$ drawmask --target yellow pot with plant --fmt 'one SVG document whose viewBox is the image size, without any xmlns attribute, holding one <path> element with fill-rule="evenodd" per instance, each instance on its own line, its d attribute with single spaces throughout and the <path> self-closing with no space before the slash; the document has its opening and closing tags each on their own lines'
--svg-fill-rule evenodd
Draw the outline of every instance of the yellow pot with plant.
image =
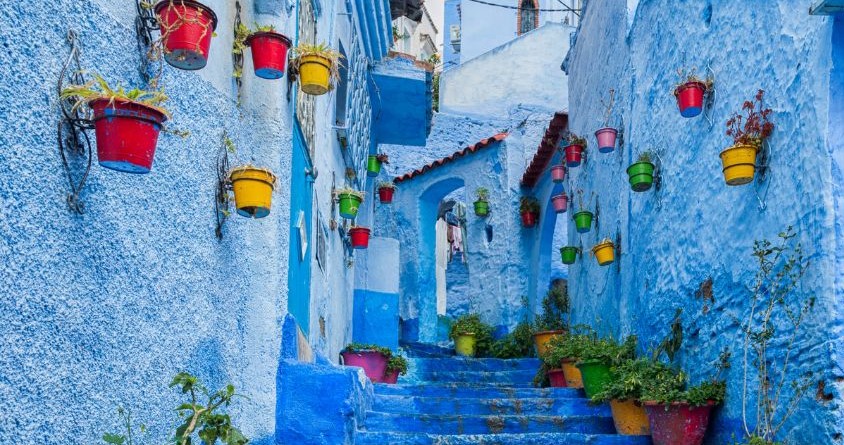
<svg viewBox="0 0 844 445">
<path fill-rule="evenodd" d="M 605 266 L 610 264 L 614 262 L 615 258 L 615 247 L 613 243 L 610 239 L 606 238 L 598 244 L 593 247 L 592 251 L 597 261 L 600 266 Z"/>
<path fill-rule="evenodd" d="M 339 69 L 342 65 L 342 54 L 323 43 L 315 45 L 303 43 L 293 49 L 293 65 L 299 75 L 300 88 L 304 93 L 312 95 L 323 95 L 332 89 L 339 78 Z"/>
<path fill-rule="evenodd" d="M 757 155 L 764 142 L 771 134 L 775 125 L 769 121 L 769 116 L 772 112 L 771 108 L 763 109 L 763 102 L 764 90 L 758 90 L 754 101 L 745 101 L 742 107 L 744 114 L 734 113 L 727 122 L 727 135 L 733 138 L 733 145 L 720 153 L 724 178 L 727 185 L 734 186 L 748 184 L 754 180 Z"/>
<path fill-rule="evenodd" d="M 272 195 L 277 177 L 268 169 L 247 165 L 238 167 L 231 171 L 229 177 L 234 192 L 237 211 L 242 217 L 261 218 L 268 216 L 271 208 Z"/>
</svg>

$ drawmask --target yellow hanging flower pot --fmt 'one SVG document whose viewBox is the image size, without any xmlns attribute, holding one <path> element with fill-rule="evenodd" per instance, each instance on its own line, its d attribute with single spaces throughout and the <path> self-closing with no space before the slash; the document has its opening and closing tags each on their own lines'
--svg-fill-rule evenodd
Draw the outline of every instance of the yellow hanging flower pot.
<svg viewBox="0 0 844 445">
<path fill-rule="evenodd" d="M 747 184 L 753 180 L 755 172 L 756 156 L 758 150 L 756 146 L 748 144 L 738 144 L 724 150 L 719 154 L 722 161 L 723 173 L 727 185 L 734 186 Z"/>
<path fill-rule="evenodd" d="M 294 57 L 292 64 L 299 74 L 300 89 L 306 94 L 315 95 L 323 95 L 333 88 L 333 82 L 339 79 L 339 68 L 342 64 L 342 54 L 323 43 L 315 45 L 302 43 L 291 50 Z"/>
<path fill-rule="evenodd" d="M 612 241 L 608 239 L 604 239 L 603 241 L 593 247 L 592 250 L 593 253 L 600 266 L 605 266 L 610 264 L 614 262 L 615 258 L 615 247 Z"/>
<path fill-rule="evenodd" d="M 268 169 L 251 166 L 247 165 L 235 168 L 230 173 L 229 177 L 234 191 L 237 213 L 244 217 L 261 218 L 268 216 L 271 208 L 272 194 L 277 177 Z"/>
</svg>

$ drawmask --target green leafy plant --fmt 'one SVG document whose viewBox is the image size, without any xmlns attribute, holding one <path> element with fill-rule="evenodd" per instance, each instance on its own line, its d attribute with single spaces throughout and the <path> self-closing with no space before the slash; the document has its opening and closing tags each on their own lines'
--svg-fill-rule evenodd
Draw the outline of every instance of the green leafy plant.
<svg viewBox="0 0 844 445">
<path fill-rule="evenodd" d="M 552 337 L 548 344 L 547 352 L 541 358 L 545 364 L 552 369 L 556 369 L 560 367 L 562 361 L 567 359 L 572 360 L 579 360 L 587 344 L 594 340 L 596 336 L 593 330 L 587 326 L 583 325 L 577 325 L 572 327 L 571 332 L 566 335 Z"/>
<path fill-rule="evenodd" d="M 601 392 L 594 395 L 592 400 L 596 402 L 603 402 L 611 400 L 643 400 L 643 391 L 646 386 L 658 394 L 664 394 L 682 390 L 685 384 L 685 375 L 677 373 L 666 364 L 649 359 L 623 360 L 612 368 L 612 378 Z"/>
<path fill-rule="evenodd" d="M 748 311 L 741 323 L 741 330 L 744 335 L 743 355 L 742 416 L 746 436 L 760 443 L 774 443 L 778 433 L 810 388 L 813 375 L 810 371 L 798 376 L 792 376 L 791 362 L 799 332 L 815 303 L 815 296 L 801 297 L 795 294 L 810 263 L 803 255 L 800 243 L 792 242 L 797 235 L 790 225 L 785 231 L 778 234 L 779 242 L 775 244 L 768 240 L 758 240 L 754 242 L 753 253 L 758 266 L 751 292 Z M 772 343 L 784 345 L 779 348 L 771 348 Z M 749 412 L 748 405 L 753 406 L 753 412 Z"/>
<path fill-rule="evenodd" d="M 585 150 L 587 146 L 587 141 L 585 138 L 581 137 L 574 133 L 569 132 L 564 138 L 567 146 L 574 145 L 579 145 Z"/>
<path fill-rule="evenodd" d="M 537 331 L 565 330 L 569 327 L 570 302 L 567 284 L 563 283 L 552 286 L 543 298 L 541 315 L 537 315 L 534 324 Z"/>
<path fill-rule="evenodd" d="M 321 57 L 330 61 L 330 77 L 329 88 L 333 88 L 334 84 L 340 80 L 340 68 L 343 66 L 342 61 L 343 57 L 341 53 L 324 43 L 314 44 L 303 43 L 291 49 L 291 53 L 292 57 L 290 65 L 291 69 L 298 73 L 302 62 L 302 58 L 309 56 Z"/>
<path fill-rule="evenodd" d="M 483 187 L 478 187 L 475 191 L 477 197 L 477 201 L 488 202 L 489 198 L 489 191 L 488 189 Z"/>
<path fill-rule="evenodd" d="M 534 328 L 530 322 L 523 321 L 519 323 L 513 331 L 500 339 L 492 343 L 490 355 L 496 358 L 506 359 L 526 357 L 531 357 L 534 353 L 534 344 L 532 335 Z"/>
<path fill-rule="evenodd" d="M 669 404 L 677 402 L 685 402 L 692 406 L 701 406 L 710 403 L 721 404 L 725 398 L 726 392 L 726 382 L 720 377 L 723 370 L 729 368 L 730 352 L 725 349 L 720 355 L 715 365 L 716 372 L 713 377 L 694 386 L 684 389 L 687 384 L 687 375 L 681 371 L 676 371 L 666 365 L 658 366 L 659 372 L 655 374 L 653 379 L 644 382 L 641 393 L 641 401 L 652 401 L 662 404 Z M 652 363 L 658 363 L 655 359 Z"/>
<path fill-rule="evenodd" d="M 349 353 L 364 352 L 371 351 L 380 353 L 389 359 L 393 357 L 392 351 L 388 348 L 372 344 L 350 343 L 340 352 L 351 352 Z"/>
<path fill-rule="evenodd" d="M 362 200 L 363 200 L 365 196 L 365 192 L 356 190 L 352 188 L 341 188 L 335 190 L 335 195 L 337 196 L 347 194 L 352 195 L 358 197 Z"/>
<path fill-rule="evenodd" d="M 147 428 L 145 424 L 140 424 L 137 431 L 133 427 L 131 411 L 122 407 L 118 407 L 117 412 L 123 428 L 123 433 L 106 433 L 102 436 L 102 440 L 107 444 L 116 445 L 139 445 L 146 441 L 140 441 L 138 435 L 146 436 Z"/>
<path fill-rule="evenodd" d="M 611 338 L 591 338 L 583 344 L 579 357 L 581 362 L 596 361 L 611 366 L 635 358 L 637 340 L 636 336 L 630 336 L 627 337 L 622 344 Z"/>
<path fill-rule="evenodd" d="M 110 86 L 108 82 L 99 74 L 92 73 L 93 80 L 89 81 L 82 85 L 69 85 L 62 90 L 60 94 L 60 99 L 74 99 L 75 101 L 73 108 L 75 109 L 92 101 L 98 99 L 107 99 L 111 105 L 117 100 L 133 102 L 141 104 L 155 109 L 159 111 L 169 118 L 172 115 L 161 105 L 169 99 L 162 90 L 145 90 L 136 88 L 126 91 L 124 87 L 119 84 L 115 87 Z"/>
<path fill-rule="evenodd" d="M 540 209 L 540 205 L 538 200 L 533 197 L 523 196 L 520 200 L 520 213 L 539 213 Z"/>
<path fill-rule="evenodd" d="M 389 359 L 387 364 L 386 371 L 391 372 L 397 371 L 401 375 L 406 375 L 408 367 L 408 363 L 406 359 L 399 355 L 392 355 Z"/>
<path fill-rule="evenodd" d="M 710 91 L 715 83 L 711 77 L 701 78 L 696 73 L 696 67 L 692 67 L 691 69 L 687 70 L 683 67 L 677 69 L 677 73 L 679 77 L 679 81 L 675 86 L 673 90 L 675 95 L 679 94 L 678 89 L 688 83 L 702 83 L 705 87 L 705 91 Z"/>
<path fill-rule="evenodd" d="M 489 352 L 492 345 L 492 327 L 481 320 L 479 314 L 466 314 L 458 318 L 451 326 L 449 336 L 450 339 L 455 340 L 458 336 L 468 334 L 474 334 L 476 341 L 475 348 L 476 356 L 481 357 L 486 356 Z"/>
<path fill-rule="evenodd" d="M 378 182 L 377 187 L 379 189 L 387 188 L 391 189 L 395 189 L 396 187 L 395 183 L 391 181 L 381 181 L 383 182 Z"/>
<path fill-rule="evenodd" d="M 637 163 L 648 162 L 646 163 L 651 163 L 652 161 L 652 154 L 650 151 L 646 151 L 639 154 L 637 159 Z"/>
</svg>

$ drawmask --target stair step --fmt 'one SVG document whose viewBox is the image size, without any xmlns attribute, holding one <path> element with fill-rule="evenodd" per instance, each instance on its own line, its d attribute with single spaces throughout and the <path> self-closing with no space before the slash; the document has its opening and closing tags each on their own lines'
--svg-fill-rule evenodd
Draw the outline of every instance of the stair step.
<svg viewBox="0 0 844 445">
<path fill-rule="evenodd" d="M 569 433 L 538 433 L 516 434 L 466 435 L 440 435 L 374 432 L 357 432 L 355 445 L 440 445 L 444 444 L 453 445 L 548 445 L 555 444 L 578 445 L 651 445 L 651 439 L 647 436 L 593 435 Z"/>
<path fill-rule="evenodd" d="M 513 371 L 496 371 L 492 372 L 484 371 L 442 371 L 423 373 L 419 375 L 419 379 L 431 382 L 477 383 L 483 383 L 522 387 L 526 386 L 533 387 L 533 380 L 536 370 L 515 370 Z"/>
<path fill-rule="evenodd" d="M 370 411 L 366 413 L 365 431 L 399 431 L 403 432 L 454 435 L 473 434 L 526 433 L 558 432 L 563 433 L 614 434 L 615 428 L 611 417 L 599 416 L 571 416 L 567 417 L 532 415 L 476 415 L 472 416 L 450 415 L 399 414 Z"/>
<path fill-rule="evenodd" d="M 459 357 L 452 358 L 416 358 L 412 360 L 418 372 L 424 373 L 445 371 L 452 372 L 477 371 L 485 372 L 529 370 L 535 373 L 540 367 L 540 360 L 535 358 L 515 359 L 497 359 L 491 358 L 475 359 Z"/>
<path fill-rule="evenodd" d="M 584 398 L 464 398 L 442 397 L 418 397 L 412 397 L 397 395 L 383 395 L 379 394 L 375 398 L 372 410 L 376 411 L 403 414 L 430 414 L 487 415 L 544 415 L 563 416 L 590 415 L 606 417 L 611 415 L 607 405 L 595 405 L 590 403 Z"/>
<path fill-rule="evenodd" d="M 490 398 L 494 399 L 503 398 L 570 398 L 585 397 L 582 390 L 570 388 L 550 388 L 516 387 L 488 384 L 444 383 L 428 383 L 426 384 L 414 384 L 374 385 L 375 394 L 424 397 L 434 395 L 440 397 L 463 398 Z"/>
<path fill-rule="evenodd" d="M 456 354 L 452 348 L 447 348 L 436 345 L 423 343 L 411 342 L 400 342 L 400 347 L 405 350 L 409 357 L 430 357 L 434 358 L 443 357 L 452 357 Z"/>
</svg>

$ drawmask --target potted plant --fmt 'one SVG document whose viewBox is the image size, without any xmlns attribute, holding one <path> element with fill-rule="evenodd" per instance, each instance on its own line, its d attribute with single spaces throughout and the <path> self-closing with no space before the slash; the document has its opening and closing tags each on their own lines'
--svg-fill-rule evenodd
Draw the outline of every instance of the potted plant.
<svg viewBox="0 0 844 445">
<path fill-rule="evenodd" d="M 623 361 L 611 368 L 609 381 L 604 385 L 602 390 L 593 395 L 591 400 L 596 403 L 602 403 L 609 402 L 614 422 L 618 433 L 624 435 L 650 435 L 650 428 L 647 415 L 641 402 L 642 392 L 645 384 L 657 384 L 667 385 L 671 390 L 682 391 L 684 384 L 684 379 L 679 377 L 666 365 L 658 361 L 647 359 L 630 360 Z M 668 379 L 661 380 L 664 376 Z"/>
<path fill-rule="evenodd" d="M 756 156 L 763 143 L 772 133 L 774 125 L 768 118 L 772 110 L 768 108 L 763 109 L 763 101 L 764 91 L 760 89 L 756 94 L 754 102 L 748 101 L 743 102 L 742 110 L 747 114 L 734 113 L 728 121 L 726 134 L 733 138 L 733 145 L 720 153 L 725 181 L 729 186 L 743 185 L 752 181 L 755 173 Z"/>
<path fill-rule="evenodd" d="M 614 102 L 614 88 L 609 90 L 610 95 L 609 104 L 604 104 L 606 109 L 604 117 L 604 126 L 595 132 L 595 136 L 597 140 L 599 153 L 609 153 L 614 150 L 618 131 L 615 128 L 609 127 L 609 122 Z"/>
<path fill-rule="evenodd" d="M 476 215 L 480 217 L 484 217 L 488 216 L 490 210 L 489 207 L 489 193 L 488 189 L 482 187 L 478 187 L 475 192 L 478 199 L 474 203 L 474 210 Z"/>
<path fill-rule="evenodd" d="M 654 445 L 701 445 L 709 423 L 712 409 L 717 405 L 723 402 L 727 385 L 722 381 L 707 381 L 681 392 L 667 385 L 647 384 L 642 392 L 642 399 L 647 416 Z"/>
<path fill-rule="evenodd" d="M 594 246 L 593 245 L 592 251 L 599 265 L 604 266 L 608 265 L 614 262 L 615 258 L 615 247 L 613 242 L 609 238 L 605 238 L 600 242 Z"/>
<path fill-rule="evenodd" d="M 542 314 L 536 316 L 534 326 L 536 330 L 533 336 L 534 342 L 536 347 L 537 355 L 541 356 L 547 352 L 549 342 L 556 337 L 566 335 L 569 323 L 568 317 L 570 310 L 570 303 L 566 281 L 558 281 L 549 289 L 542 301 Z"/>
<path fill-rule="evenodd" d="M 379 153 L 377 154 L 368 156 L 367 167 L 367 175 L 371 177 L 375 177 L 379 175 L 382 168 L 382 164 L 389 164 L 389 159 L 387 154 Z"/>
<path fill-rule="evenodd" d="M 578 202 L 580 210 L 573 215 L 573 219 L 575 223 L 576 229 L 578 233 L 588 233 L 591 229 L 593 217 L 593 213 L 589 211 L 583 210 L 584 206 L 582 196 L 583 192 L 580 189 L 578 192 Z"/>
<path fill-rule="evenodd" d="M 576 364 L 582 354 L 583 349 L 587 343 L 591 341 L 594 335 L 588 327 L 582 326 L 575 326 L 570 333 L 566 335 L 553 337 L 549 342 L 546 352 L 540 356 L 550 370 L 557 369 L 561 369 L 565 379 L 567 387 L 574 388 L 583 388 L 583 381 L 581 373 Z"/>
<path fill-rule="evenodd" d="M 626 171 L 629 177 L 629 182 L 633 191 L 636 192 L 643 192 L 648 190 L 651 188 L 654 181 L 654 173 L 655 167 L 651 160 L 651 152 L 645 151 L 638 156 L 637 161 L 629 166 Z"/>
<path fill-rule="evenodd" d="M 212 38 L 217 25 L 217 18 L 213 10 L 198 1 L 190 0 L 163 0 L 154 5 L 154 11 L 158 19 L 161 34 L 160 43 L 163 47 L 163 57 L 170 65 L 180 69 L 189 70 L 197 70 L 206 66 Z"/>
<path fill-rule="evenodd" d="M 552 181 L 555 183 L 561 183 L 565 180 L 566 168 L 565 164 L 559 164 L 551 167 L 551 171 Z"/>
<path fill-rule="evenodd" d="M 583 154 L 587 146 L 587 140 L 573 133 L 569 133 L 565 138 L 567 144 L 564 150 L 566 161 L 566 167 L 578 167 L 581 163 Z"/>
<path fill-rule="evenodd" d="M 533 228 L 537 223 L 540 211 L 540 205 L 537 199 L 533 197 L 523 196 L 520 201 L 520 214 L 523 227 L 528 228 Z"/>
<path fill-rule="evenodd" d="M 272 195 L 276 181 L 276 177 L 271 170 L 246 164 L 232 169 L 229 174 L 229 180 L 234 191 L 237 212 L 240 216 L 255 218 L 263 218 L 270 214 Z"/>
<path fill-rule="evenodd" d="M 454 341 L 457 355 L 468 357 L 473 357 L 485 350 L 488 345 L 484 344 L 490 341 L 492 330 L 490 326 L 482 322 L 478 314 L 466 314 L 458 318 L 452 325 L 450 329 L 449 338 Z"/>
<path fill-rule="evenodd" d="M 370 229 L 366 227 L 353 225 L 349 230 L 349 235 L 352 247 L 355 249 L 367 249 L 368 247 L 370 236 Z"/>
<path fill-rule="evenodd" d="M 391 181 L 384 181 L 378 183 L 378 189 L 379 199 L 382 204 L 388 204 L 392 203 L 394 194 L 396 187 L 395 183 Z"/>
<path fill-rule="evenodd" d="M 69 85 L 61 91 L 60 98 L 75 100 L 74 108 L 86 105 L 92 110 L 95 129 L 98 162 L 102 166 L 109 169 L 130 173 L 150 173 L 152 166 L 159 133 L 163 128 L 163 123 L 171 116 L 162 105 L 168 98 L 162 91 L 134 89 L 127 91 L 120 85 L 113 89 L 100 75 L 94 74 L 94 79 L 82 85 Z"/>
<path fill-rule="evenodd" d="M 567 380 L 565 373 L 562 367 L 562 363 L 566 358 L 562 348 L 555 347 L 550 347 L 540 355 L 542 361 L 543 369 L 547 375 L 548 383 L 551 387 L 569 387 L 571 383 L 577 383 L 576 379 L 571 381 Z M 557 344 L 556 338 L 550 343 Z M 574 388 L 580 388 L 577 386 L 570 386 Z"/>
<path fill-rule="evenodd" d="M 336 81 L 340 78 L 339 71 L 342 61 L 342 54 L 323 43 L 315 45 L 306 43 L 301 43 L 292 49 L 293 58 L 290 66 L 295 69 L 299 76 L 300 88 L 304 93 L 312 95 L 323 95 L 333 88 Z"/>
<path fill-rule="evenodd" d="M 531 357 L 535 355 L 533 334 L 535 330 L 533 324 L 525 320 L 517 324 L 514 330 L 503 337 L 493 342 L 490 348 L 490 355 L 495 358 L 506 359 Z"/>
<path fill-rule="evenodd" d="M 567 208 L 568 198 L 564 192 L 559 194 L 552 197 L 551 200 L 556 213 L 560 214 L 566 212 Z"/>
<path fill-rule="evenodd" d="M 682 117 L 691 118 L 697 116 L 702 112 L 704 95 L 712 88 L 713 83 L 711 79 L 704 80 L 696 76 L 694 67 L 686 75 L 684 69 L 681 68 L 677 70 L 681 80 L 674 88 L 674 95 Z"/>
<path fill-rule="evenodd" d="M 577 258 L 578 253 L 580 252 L 580 248 L 573 246 L 565 246 L 560 248 L 561 259 L 564 264 L 569 265 L 574 264 Z"/>
<path fill-rule="evenodd" d="M 337 198 L 339 203 L 339 212 L 341 217 L 348 219 L 354 219 L 358 212 L 358 210 L 364 199 L 365 193 L 349 188 L 344 188 L 336 191 Z"/>
<path fill-rule="evenodd" d="M 392 353 L 390 349 L 371 344 L 366 344 L 350 343 L 341 352 L 342 364 L 346 366 L 353 366 L 363 368 L 366 375 L 373 383 L 382 382 L 386 372 L 388 362 L 392 357 Z"/>
<path fill-rule="evenodd" d="M 624 361 L 635 357 L 636 345 L 636 336 L 628 336 L 624 343 L 619 343 L 613 339 L 605 339 L 591 338 L 583 344 L 578 361 L 576 365 L 581 374 L 585 393 L 590 398 L 602 391 L 611 379 L 611 367 Z"/>
<path fill-rule="evenodd" d="M 406 375 L 408 366 L 407 360 L 403 357 L 399 355 L 392 355 L 387 362 L 385 374 L 382 383 L 393 384 L 397 383 L 399 375 Z"/>
<path fill-rule="evenodd" d="M 254 32 L 247 29 L 241 30 L 237 35 L 248 34 L 242 43 L 242 46 L 247 46 L 251 48 L 253 67 L 256 76 L 265 79 L 279 79 L 283 77 L 287 60 L 287 54 L 291 44 L 291 40 L 287 37 L 275 31 L 273 25 L 257 26 Z M 239 26 L 246 28 L 242 23 Z M 239 46 L 239 41 L 234 43 Z"/>
</svg>

